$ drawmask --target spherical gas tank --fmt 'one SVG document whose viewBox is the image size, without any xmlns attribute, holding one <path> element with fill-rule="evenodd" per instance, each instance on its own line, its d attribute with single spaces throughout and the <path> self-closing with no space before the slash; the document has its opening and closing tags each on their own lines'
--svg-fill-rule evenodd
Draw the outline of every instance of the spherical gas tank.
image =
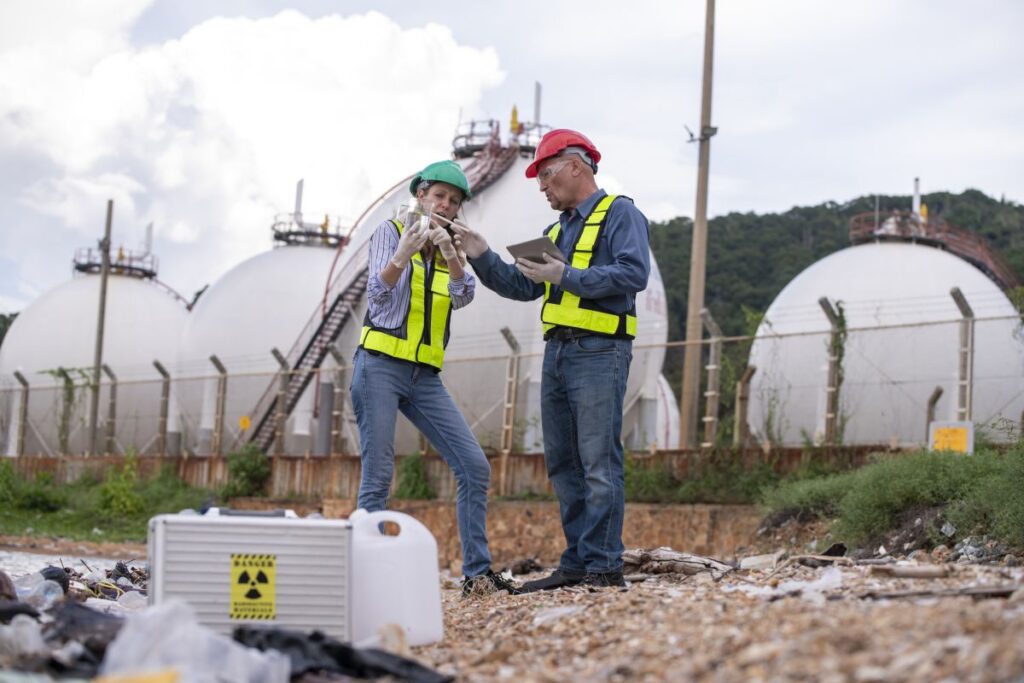
<svg viewBox="0 0 1024 683">
<path fill-rule="evenodd" d="M 209 453 L 216 412 L 219 371 L 209 357 L 216 356 L 226 371 L 223 422 L 224 426 L 223 451 L 240 442 L 246 422 L 254 421 L 253 410 L 262 394 L 275 386 L 280 365 L 271 352 L 276 349 L 285 356 L 317 311 L 335 253 L 334 249 L 309 245 L 283 245 L 250 258 L 227 271 L 199 298 L 182 333 L 177 371 L 184 379 L 176 383 L 177 400 L 182 409 L 183 428 L 186 446 L 199 454 Z M 291 451 L 308 450 L 313 391 L 307 390 L 290 419 L 289 434 L 300 437 L 288 446 Z"/>
<path fill-rule="evenodd" d="M 30 384 L 28 423 L 25 430 L 25 452 L 31 454 L 84 453 L 89 447 L 89 392 L 95 349 L 101 276 L 89 274 L 75 277 L 40 296 L 19 314 L 0 347 L 0 376 L 8 409 L 1 411 L 7 422 L 5 451 L 14 455 L 21 392 L 13 373 L 18 370 Z M 102 360 L 117 377 L 114 424 L 116 428 L 113 453 L 131 449 L 143 454 L 153 450 L 161 398 L 161 376 L 153 364 L 154 359 L 170 368 L 177 355 L 179 334 L 189 315 L 183 302 L 148 279 L 112 274 L 108 279 Z M 110 377 L 103 374 L 99 414 L 104 424 L 109 414 Z M 105 424 L 100 449 L 107 453 Z"/>
<path fill-rule="evenodd" d="M 824 440 L 830 350 L 834 352 L 841 370 L 839 410 L 835 422 L 840 443 L 903 446 L 926 444 L 929 399 L 941 390 L 935 409 L 936 420 L 957 419 L 962 315 L 950 292 L 955 287 L 962 292 L 974 315 L 972 420 L 990 439 L 1002 440 L 1019 419 L 1024 405 L 1024 342 L 1020 316 L 1000 288 L 972 264 L 940 249 L 911 243 L 887 242 L 848 247 L 813 264 L 792 280 L 769 306 L 750 352 L 750 364 L 757 368 L 751 383 L 749 422 L 752 434 L 761 442 L 795 446 Z M 830 323 L 818 301 L 825 296 L 840 315 L 836 344 L 831 344 Z"/>
</svg>

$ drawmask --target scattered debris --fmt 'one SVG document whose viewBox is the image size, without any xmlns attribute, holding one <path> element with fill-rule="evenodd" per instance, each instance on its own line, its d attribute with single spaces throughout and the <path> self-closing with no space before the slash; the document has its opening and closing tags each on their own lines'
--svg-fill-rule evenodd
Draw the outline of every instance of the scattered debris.
<svg viewBox="0 0 1024 683">
<path fill-rule="evenodd" d="M 715 580 L 734 570 L 732 566 L 711 558 L 676 551 L 666 547 L 661 547 L 653 550 L 641 549 L 626 550 L 622 556 L 624 564 L 624 573 L 669 574 L 677 574 L 692 575 L 709 571 Z"/>
<path fill-rule="evenodd" d="M 909 565 L 876 565 L 870 567 L 870 574 L 875 575 L 889 576 L 897 578 L 906 578 L 925 579 L 942 578 L 948 576 L 950 572 L 946 566 L 936 565 L 919 566 Z"/>
</svg>

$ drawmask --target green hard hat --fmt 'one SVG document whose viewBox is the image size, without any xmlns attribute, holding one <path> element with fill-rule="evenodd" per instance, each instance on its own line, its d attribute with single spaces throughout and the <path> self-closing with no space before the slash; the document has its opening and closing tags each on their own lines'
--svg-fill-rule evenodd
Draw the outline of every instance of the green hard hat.
<svg viewBox="0 0 1024 683">
<path fill-rule="evenodd" d="M 422 181 L 440 181 L 458 188 L 464 193 L 464 200 L 468 200 L 472 197 L 468 180 L 462 169 L 454 160 L 444 160 L 429 164 L 419 173 L 414 176 L 410 185 L 410 193 L 415 195 L 417 187 Z"/>
</svg>

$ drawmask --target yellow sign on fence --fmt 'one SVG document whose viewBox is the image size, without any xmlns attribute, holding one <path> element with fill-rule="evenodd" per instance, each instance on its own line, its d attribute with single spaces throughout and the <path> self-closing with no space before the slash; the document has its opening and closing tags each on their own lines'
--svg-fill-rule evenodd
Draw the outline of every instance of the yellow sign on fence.
<svg viewBox="0 0 1024 683">
<path fill-rule="evenodd" d="M 233 619 L 248 620 L 271 620 L 276 618 L 276 555 L 264 554 L 231 554 L 230 616 Z"/>
<path fill-rule="evenodd" d="M 929 436 L 929 449 L 935 451 L 949 451 L 968 454 L 973 453 L 973 425 L 968 422 L 949 422 L 943 423 L 935 422 L 930 425 Z"/>
</svg>

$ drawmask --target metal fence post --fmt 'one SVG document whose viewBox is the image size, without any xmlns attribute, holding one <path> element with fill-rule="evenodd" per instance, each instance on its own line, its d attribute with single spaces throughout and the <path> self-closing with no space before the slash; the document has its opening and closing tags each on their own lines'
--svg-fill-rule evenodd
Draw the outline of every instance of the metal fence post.
<svg viewBox="0 0 1024 683">
<path fill-rule="evenodd" d="M 63 380 L 62 405 L 60 419 L 58 426 L 58 441 L 59 453 L 62 455 L 69 455 L 71 413 L 74 396 L 74 384 L 66 369 L 62 367 L 58 367 L 56 373 Z"/>
<path fill-rule="evenodd" d="M 281 368 L 279 375 L 279 389 L 276 404 L 275 451 L 278 456 L 284 454 L 286 424 L 287 418 L 287 398 L 290 368 L 287 360 L 276 347 L 271 349 L 271 353 L 278 362 Z"/>
<path fill-rule="evenodd" d="M 106 454 L 113 454 L 115 450 L 116 420 L 117 386 L 117 377 L 108 364 L 104 363 L 101 366 L 103 373 L 107 375 L 110 380 L 110 388 L 108 400 L 108 406 L 107 423 L 105 427 L 106 439 Z"/>
<path fill-rule="evenodd" d="M 975 316 L 972 309 L 961 291 L 957 286 L 949 291 L 963 318 L 959 326 L 959 346 L 957 419 L 961 421 L 970 421 L 972 416 L 974 341 Z"/>
<path fill-rule="evenodd" d="M 840 362 L 838 350 L 841 332 L 841 321 L 838 313 L 826 297 L 821 297 L 818 302 L 829 322 L 831 329 L 828 347 L 828 368 L 826 394 L 825 439 L 827 445 L 836 445 L 838 433 L 837 427 L 839 407 L 839 392 Z"/>
<path fill-rule="evenodd" d="M 208 358 L 218 372 L 214 426 L 211 448 L 211 455 L 217 456 L 222 455 L 222 451 L 226 395 L 228 374 L 226 368 L 217 356 L 213 354 Z"/>
<path fill-rule="evenodd" d="M 701 448 L 708 449 L 714 446 L 717 429 L 720 390 L 720 374 L 722 339 L 723 333 L 706 307 L 699 312 L 701 319 L 710 336 L 709 343 L 709 359 L 706 367 L 707 375 L 707 385 L 704 393 L 705 399 L 705 415 L 702 419 L 704 426 L 704 438 L 701 444 Z"/>
<path fill-rule="evenodd" d="M 508 327 L 502 327 L 500 331 L 510 348 L 511 353 L 507 361 L 506 378 L 502 424 L 500 469 L 497 489 L 500 495 L 509 495 L 508 468 L 509 456 L 513 446 L 518 383 L 521 347 L 514 335 Z"/>
<path fill-rule="evenodd" d="M 927 409 L 924 441 L 927 443 L 929 438 L 929 432 L 931 423 L 935 420 L 936 406 L 943 393 L 942 387 L 936 386 L 929 398 L 927 404 Z"/>
<path fill-rule="evenodd" d="M 344 413 L 345 401 L 344 382 L 346 367 L 345 357 L 332 345 L 327 349 L 336 363 L 334 382 L 334 397 L 331 416 L 331 442 L 330 449 L 331 453 L 345 453 L 344 433 Z"/>
<path fill-rule="evenodd" d="M 736 385 L 736 396 L 734 426 L 733 443 L 734 447 L 739 448 L 745 447 L 749 438 L 748 411 L 749 403 L 750 381 L 756 371 L 756 367 L 747 365 Z"/>
<path fill-rule="evenodd" d="M 25 435 L 28 418 L 29 393 L 30 389 L 28 381 L 19 371 L 14 371 L 14 376 L 21 386 L 21 398 L 19 410 L 19 421 L 17 434 L 16 453 L 17 456 L 23 456 L 25 447 Z"/>
<path fill-rule="evenodd" d="M 161 390 L 160 411 L 158 425 L 158 455 L 164 458 L 167 454 L 167 437 L 170 396 L 170 375 L 165 368 L 158 360 L 154 360 L 153 365 L 161 376 Z"/>
</svg>

